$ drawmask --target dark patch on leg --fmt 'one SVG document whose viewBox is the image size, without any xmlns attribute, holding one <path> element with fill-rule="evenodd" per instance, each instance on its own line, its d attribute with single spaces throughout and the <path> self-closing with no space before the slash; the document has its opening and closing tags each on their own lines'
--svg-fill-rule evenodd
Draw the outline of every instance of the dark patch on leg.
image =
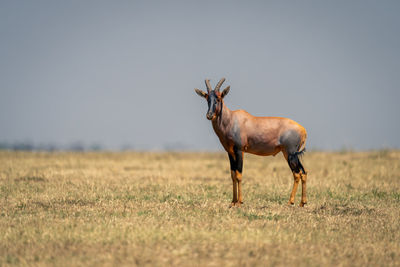
<svg viewBox="0 0 400 267">
<path fill-rule="evenodd" d="M 236 166 L 235 170 L 240 171 L 238 172 L 242 173 L 243 165 L 243 155 L 242 151 L 238 149 L 235 147 L 234 146 L 235 160 L 235 168 Z"/>
<path fill-rule="evenodd" d="M 231 171 L 235 171 L 236 169 L 236 165 L 234 157 L 228 153 L 230 163 L 230 167 Z"/>
<path fill-rule="evenodd" d="M 242 173 L 243 165 L 243 155 L 242 151 L 236 148 L 236 145 L 233 149 L 234 151 L 234 155 L 228 154 L 230 162 L 230 169 L 233 171 L 238 171 L 241 173 Z"/>
<path fill-rule="evenodd" d="M 288 162 L 289 166 L 294 173 L 300 173 L 301 170 L 304 174 L 306 174 L 305 170 L 299 158 L 305 151 L 306 150 L 303 150 L 299 152 L 295 152 L 288 155 Z"/>
</svg>

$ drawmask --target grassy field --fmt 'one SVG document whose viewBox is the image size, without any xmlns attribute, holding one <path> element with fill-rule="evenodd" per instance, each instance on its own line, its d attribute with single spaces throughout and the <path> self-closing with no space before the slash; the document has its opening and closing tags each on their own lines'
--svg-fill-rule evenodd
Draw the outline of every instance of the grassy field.
<svg viewBox="0 0 400 267">
<path fill-rule="evenodd" d="M 299 208 L 300 192 L 296 196 L 296 206 L 287 206 L 293 179 L 289 169 L 281 154 L 274 157 L 245 156 L 243 181 L 244 205 L 240 208 L 228 208 L 232 198 L 230 173 L 227 155 L 220 153 L 42 153 L 0 151 L 0 266 L 17 265 L 53 265 L 62 266 L 125 265 L 234 266 L 400 266 L 400 151 L 353 152 L 333 153 L 309 152 L 303 158 L 308 172 L 308 206 Z"/>
</svg>

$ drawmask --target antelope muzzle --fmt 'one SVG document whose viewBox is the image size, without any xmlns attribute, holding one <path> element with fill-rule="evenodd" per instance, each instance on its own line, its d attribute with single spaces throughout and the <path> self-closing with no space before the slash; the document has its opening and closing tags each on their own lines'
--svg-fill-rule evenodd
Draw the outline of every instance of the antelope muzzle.
<svg viewBox="0 0 400 267">
<path fill-rule="evenodd" d="M 215 112 L 215 105 L 211 105 L 206 115 L 206 116 L 208 120 L 212 120 L 216 115 Z"/>
</svg>

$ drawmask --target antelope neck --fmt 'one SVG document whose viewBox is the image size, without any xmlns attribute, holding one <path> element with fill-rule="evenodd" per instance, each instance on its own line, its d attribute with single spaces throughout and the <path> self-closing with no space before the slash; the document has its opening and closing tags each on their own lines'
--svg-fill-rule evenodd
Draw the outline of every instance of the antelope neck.
<svg viewBox="0 0 400 267">
<path fill-rule="evenodd" d="M 228 129 L 226 128 L 230 127 L 232 118 L 231 114 L 231 110 L 225 105 L 223 101 L 222 100 L 221 106 L 221 110 L 216 114 L 216 118 L 213 120 L 212 121 L 212 125 L 214 129 L 217 134 L 218 135 L 226 133 Z"/>
</svg>

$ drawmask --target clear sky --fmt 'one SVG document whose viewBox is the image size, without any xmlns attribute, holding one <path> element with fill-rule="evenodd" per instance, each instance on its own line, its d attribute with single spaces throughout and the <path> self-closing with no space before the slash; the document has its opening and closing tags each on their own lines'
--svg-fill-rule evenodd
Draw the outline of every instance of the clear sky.
<svg viewBox="0 0 400 267">
<path fill-rule="evenodd" d="M 122 1 L 0 1 L 0 142 L 16 142 L 51 143 L 63 145 L 79 141 L 87 145 L 98 143 L 108 148 L 117 149 L 127 145 L 142 149 L 161 149 L 167 147 L 181 147 L 192 149 L 223 150 L 206 117 L 207 103 L 193 92 L 195 87 L 205 90 L 204 79 L 209 77 L 213 85 L 223 76 L 227 79 L 224 86 L 231 85 L 230 93 L 224 101 L 230 109 L 244 109 L 256 116 L 282 116 L 291 118 L 305 126 L 308 132 L 308 149 L 343 149 L 400 148 L 400 1 Z"/>
</svg>

